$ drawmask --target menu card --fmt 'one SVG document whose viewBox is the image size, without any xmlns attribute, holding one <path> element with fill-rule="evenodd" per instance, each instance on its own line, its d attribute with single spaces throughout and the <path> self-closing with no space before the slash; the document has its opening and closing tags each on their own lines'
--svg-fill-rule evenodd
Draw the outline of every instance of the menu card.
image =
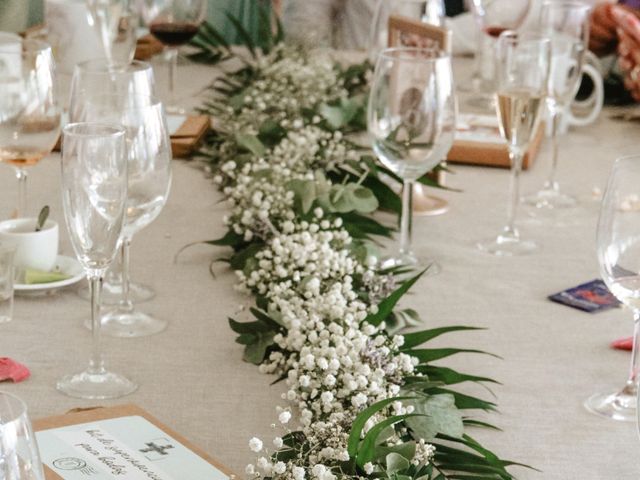
<svg viewBox="0 0 640 480">
<path fill-rule="evenodd" d="M 45 476 L 47 480 L 184 480 L 228 480 L 231 475 L 229 471 L 178 434 L 174 432 L 137 406 L 127 405 L 115 407 L 94 409 L 33 421 L 42 461 L 45 466 Z"/>
</svg>

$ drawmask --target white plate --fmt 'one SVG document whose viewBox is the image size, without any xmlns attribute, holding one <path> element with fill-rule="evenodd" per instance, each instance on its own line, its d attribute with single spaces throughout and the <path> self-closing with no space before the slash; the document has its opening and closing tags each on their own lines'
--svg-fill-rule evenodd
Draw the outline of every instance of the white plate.
<svg viewBox="0 0 640 480">
<path fill-rule="evenodd" d="M 60 272 L 71 276 L 65 279 L 54 282 L 27 284 L 22 284 L 18 283 L 14 284 L 14 290 L 17 292 L 42 292 L 62 288 L 76 283 L 85 278 L 86 275 L 80 263 L 74 258 L 61 255 L 58 255 L 56 262 L 52 271 Z"/>
</svg>

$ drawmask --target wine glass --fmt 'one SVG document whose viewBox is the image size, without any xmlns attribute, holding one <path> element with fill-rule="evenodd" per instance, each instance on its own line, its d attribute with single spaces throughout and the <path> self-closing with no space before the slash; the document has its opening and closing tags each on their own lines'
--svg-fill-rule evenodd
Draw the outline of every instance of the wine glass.
<svg viewBox="0 0 640 480">
<path fill-rule="evenodd" d="M 69 115 L 71 119 L 77 119 L 86 101 L 92 98 L 107 95 L 122 95 L 155 96 L 155 83 L 153 70 L 150 64 L 139 61 L 134 61 L 128 64 L 107 64 L 101 59 L 82 62 L 77 64 L 74 70 L 71 87 Z M 122 297 L 123 285 L 121 269 L 121 254 L 106 273 L 100 302 L 104 305 L 114 305 L 119 303 Z M 150 300 L 155 296 L 155 292 L 150 286 L 130 281 L 129 286 L 129 298 L 136 303 Z M 78 293 L 82 298 L 90 299 L 90 293 L 88 288 L 79 288 Z"/>
<path fill-rule="evenodd" d="M 0 391 L 0 474 L 2 479 L 13 480 L 45 480 L 44 472 L 41 463 L 36 440 L 27 412 L 27 408 L 24 402 L 16 396 Z"/>
<path fill-rule="evenodd" d="M 72 397 L 91 399 L 118 398 L 134 391 L 138 386 L 123 376 L 106 370 L 101 347 L 100 292 L 104 274 L 114 258 L 121 236 L 126 207 L 127 189 L 127 165 L 126 132 L 122 126 L 97 123 L 71 123 L 64 127 L 62 149 L 62 195 L 64 215 L 72 246 L 79 261 L 86 272 L 90 284 L 91 294 L 92 353 L 88 368 L 80 373 L 65 376 L 57 382 L 57 389 Z"/>
<path fill-rule="evenodd" d="M 452 144 L 455 130 L 456 109 L 450 56 L 438 50 L 401 47 L 383 50 L 379 56 L 370 93 L 367 116 L 369 134 L 372 138 L 374 151 L 382 163 L 403 180 L 403 202 L 401 220 L 401 233 L 399 253 L 383 262 L 383 267 L 402 266 L 418 266 L 420 262 L 411 250 L 412 198 L 413 183 L 444 159 Z M 438 269 L 434 263 L 430 269 L 434 274 Z"/>
<path fill-rule="evenodd" d="M 624 387 L 619 390 L 594 395 L 585 402 L 586 408 L 592 412 L 615 420 L 632 421 L 636 419 L 639 362 L 638 357 L 638 341 L 640 337 L 640 201 L 640 155 L 618 158 L 612 168 L 601 206 L 596 239 L 598 261 L 602 278 L 614 296 L 633 311 L 634 321 L 634 333 L 633 350 L 628 379 Z"/>
<path fill-rule="evenodd" d="M 175 105 L 175 93 L 178 47 L 190 41 L 197 33 L 200 25 L 204 20 L 206 12 L 207 0 L 139 0 L 141 8 L 142 17 L 145 23 L 149 27 L 150 33 L 168 48 L 169 64 L 169 101 L 166 108 L 167 112 L 182 114 L 185 110 Z"/>
<path fill-rule="evenodd" d="M 524 202 L 540 209 L 552 210 L 571 207 L 576 204 L 575 198 L 561 192 L 556 178 L 558 159 L 558 131 L 562 122 L 564 113 L 577 93 L 586 51 L 588 44 L 590 14 L 590 7 L 582 2 L 553 0 L 543 3 L 540 25 L 542 32 L 551 39 L 552 58 L 549 91 L 547 105 L 551 122 L 552 156 L 552 165 L 550 173 L 541 190 L 524 198 Z"/>
<path fill-rule="evenodd" d="M 138 18 L 133 0 L 87 0 L 87 5 L 89 12 L 89 20 L 96 32 L 104 49 L 108 64 L 127 64 L 133 60 L 136 46 L 136 30 Z"/>
<path fill-rule="evenodd" d="M 497 87 L 496 102 L 501 134 L 508 144 L 511 167 L 511 197 L 508 209 L 508 221 L 502 232 L 495 238 L 477 244 L 478 248 L 492 254 L 502 256 L 521 255 L 536 251 L 539 247 L 534 241 L 522 239 L 515 223 L 519 198 L 519 179 L 524 155 L 534 134 L 537 129 L 548 87 L 551 53 L 549 39 L 536 34 L 518 33 L 507 30 L 500 35 L 497 47 Z"/>
<path fill-rule="evenodd" d="M 122 243 L 122 294 L 119 302 L 115 308 L 106 312 L 102 319 L 103 332 L 111 336 L 124 337 L 134 337 L 145 336 L 160 332 L 166 328 L 167 322 L 137 310 L 129 294 L 129 267 L 130 247 L 133 235 L 148 225 L 159 215 L 167 199 L 171 181 L 171 148 L 162 104 L 152 97 L 129 95 L 102 95 L 76 102 L 83 108 L 76 112 L 72 121 L 104 121 L 123 125 L 126 131 L 126 141 L 128 148 L 128 191 Z"/>
<path fill-rule="evenodd" d="M 58 140 L 60 124 L 60 113 L 56 93 L 55 67 L 51 47 L 43 41 L 27 39 L 17 43 L 9 42 L 0 44 L 0 161 L 13 166 L 18 182 L 18 200 L 16 216 L 25 216 L 27 212 L 27 168 L 35 165 L 52 150 Z"/>
<path fill-rule="evenodd" d="M 472 79 L 473 95 L 468 102 L 470 106 L 485 110 L 493 110 L 495 106 L 494 100 L 496 68 L 494 54 L 497 38 L 504 31 L 518 29 L 524 21 L 531 7 L 531 0 L 470 0 L 470 8 L 476 23 L 478 43 L 475 68 L 476 72 L 474 79 Z"/>
</svg>

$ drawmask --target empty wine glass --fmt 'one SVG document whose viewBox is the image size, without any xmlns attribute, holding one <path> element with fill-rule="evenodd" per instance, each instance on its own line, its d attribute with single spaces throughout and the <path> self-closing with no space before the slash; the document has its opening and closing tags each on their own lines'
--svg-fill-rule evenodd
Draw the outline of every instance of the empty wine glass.
<svg viewBox="0 0 640 480">
<path fill-rule="evenodd" d="M 45 480 L 42 464 L 40 460 L 36 439 L 27 412 L 27 408 L 24 402 L 16 396 L 0 391 L 0 478 L 8 480 Z"/>
<path fill-rule="evenodd" d="M 551 122 L 552 156 L 552 164 L 550 173 L 541 190 L 524 198 L 524 202 L 540 209 L 552 210 L 571 207 L 576 204 L 575 198 L 561 192 L 556 177 L 558 161 L 558 132 L 563 121 L 563 114 L 577 93 L 588 42 L 590 14 L 590 7 L 582 2 L 553 0 L 543 3 L 540 30 L 551 39 L 552 58 L 549 91 L 547 105 Z"/>
<path fill-rule="evenodd" d="M 421 263 L 411 250 L 412 192 L 414 182 L 444 159 L 452 144 L 454 138 L 456 109 L 450 56 L 438 50 L 401 47 L 383 50 L 378 58 L 368 104 L 368 130 L 373 142 L 374 151 L 382 163 L 403 180 L 403 197 L 400 246 L 398 254 L 384 261 L 382 266 L 415 266 Z M 424 262 L 434 274 L 438 267 L 431 262 Z"/>
<path fill-rule="evenodd" d="M 101 97 L 107 95 L 155 96 L 155 84 L 153 70 L 150 64 L 139 61 L 134 61 L 128 64 L 108 64 L 100 59 L 80 62 L 74 69 L 71 88 L 69 115 L 72 121 L 77 121 L 78 115 L 82 110 L 84 102 L 95 97 Z M 100 301 L 104 305 L 114 305 L 119 303 L 122 297 L 123 289 L 121 266 L 121 261 L 123 251 L 109 269 L 105 278 Z M 129 298 L 136 303 L 151 300 L 155 295 L 155 291 L 149 286 L 141 283 L 129 281 Z M 88 288 L 79 288 L 78 293 L 82 298 L 90 299 L 90 293 Z"/>
<path fill-rule="evenodd" d="M 122 230 L 126 207 L 127 189 L 127 163 L 126 133 L 124 127 L 97 123 L 71 123 L 64 127 L 62 149 L 62 197 L 65 220 L 71 243 L 77 257 L 87 274 L 91 290 L 92 352 L 88 368 L 80 373 L 65 376 L 57 382 L 57 389 L 70 396 L 89 399 L 104 399 L 121 397 L 134 391 L 138 385 L 121 375 L 106 370 L 101 347 L 100 292 L 104 274 L 115 257 Z"/>
<path fill-rule="evenodd" d="M 476 76 L 472 83 L 474 95 L 470 97 L 469 102 L 470 106 L 486 110 L 491 110 L 495 109 L 494 94 L 496 87 L 495 74 L 496 76 L 495 51 L 496 42 L 499 35 L 506 30 L 515 30 L 519 28 L 525 19 L 531 7 L 531 0 L 471 0 L 469 4 L 476 23 L 478 44 L 475 61 Z"/>
<path fill-rule="evenodd" d="M 627 382 L 622 389 L 597 394 L 589 398 L 585 403 L 586 408 L 592 412 L 612 419 L 626 421 L 635 421 L 636 417 L 639 361 L 638 356 L 638 342 L 640 338 L 640 155 L 618 158 L 612 168 L 604 197 L 602 201 L 596 237 L 597 253 L 601 276 L 614 296 L 633 311 L 634 323 L 634 334 L 633 349 Z"/>
<path fill-rule="evenodd" d="M 175 91 L 177 68 L 178 47 L 188 42 L 197 34 L 198 30 L 206 15 L 207 0 L 139 0 L 141 8 L 142 19 L 149 28 L 151 34 L 168 48 L 169 64 L 169 98 L 165 109 L 170 113 L 184 113 L 184 109 L 175 104 Z"/>
<path fill-rule="evenodd" d="M 171 181 L 171 148 L 162 104 L 152 97 L 129 95 L 103 95 L 76 102 L 83 107 L 75 112 L 76 117 L 72 121 L 103 121 L 120 124 L 125 127 L 128 156 L 128 189 L 122 245 L 122 295 L 116 307 L 106 312 L 102 318 L 103 332 L 111 336 L 124 337 L 134 337 L 145 336 L 160 332 L 166 328 L 168 322 L 137 310 L 129 294 L 129 257 L 130 247 L 134 234 L 146 227 L 159 215 L 167 199 Z"/>
<path fill-rule="evenodd" d="M 25 216 L 27 208 L 27 168 L 35 165 L 53 149 L 59 137 L 60 115 L 56 93 L 57 89 L 53 56 L 49 45 L 42 41 L 28 39 L 18 43 L 8 42 L 0 42 L 0 161 L 9 164 L 14 168 L 19 185 L 16 216 Z"/>
<path fill-rule="evenodd" d="M 128 64 L 133 60 L 136 46 L 136 29 L 138 21 L 137 12 L 135 8 L 134 0 L 87 0 L 87 5 L 89 12 L 89 20 L 97 33 L 104 50 L 107 61 L 110 65 L 115 64 Z"/>
<path fill-rule="evenodd" d="M 478 243 L 478 248 L 491 254 L 505 256 L 526 254 L 537 250 L 538 246 L 534 241 L 522 239 L 515 225 L 519 195 L 519 179 L 524 155 L 537 128 L 546 96 L 550 66 L 550 40 L 539 35 L 507 31 L 500 35 L 497 47 L 497 87 L 496 102 L 501 134 L 508 144 L 511 169 L 510 199 L 507 224 L 496 238 Z"/>
</svg>

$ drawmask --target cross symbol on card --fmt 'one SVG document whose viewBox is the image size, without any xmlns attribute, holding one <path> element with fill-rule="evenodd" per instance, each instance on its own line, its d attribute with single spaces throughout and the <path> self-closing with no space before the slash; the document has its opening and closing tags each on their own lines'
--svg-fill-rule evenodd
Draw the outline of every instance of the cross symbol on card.
<svg viewBox="0 0 640 480">
<path fill-rule="evenodd" d="M 168 445 L 160 446 L 155 444 L 157 443 L 153 442 L 144 443 L 148 448 L 138 450 L 143 453 L 148 453 L 155 452 L 163 456 L 168 455 L 165 450 L 173 449 L 175 447 L 172 445 Z"/>
</svg>

